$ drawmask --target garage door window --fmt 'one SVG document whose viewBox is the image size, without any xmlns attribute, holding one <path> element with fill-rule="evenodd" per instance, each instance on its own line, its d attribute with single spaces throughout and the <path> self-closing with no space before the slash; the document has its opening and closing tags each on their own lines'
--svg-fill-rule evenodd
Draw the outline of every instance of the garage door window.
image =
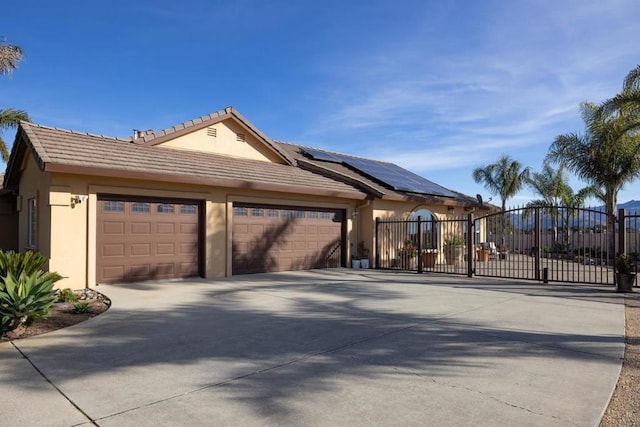
<svg viewBox="0 0 640 427">
<path fill-rule="evenodd" d="M 168 213 L 173 214 L 174 212 L 174 205 L 172 204 L 158 204 L 157 208 L 157 212 L 160 213 Z"/>
<path fill-rule="evenodd" d="M 149 203 L 135 202 L 131 204 L 131 211 L 137 213 L 149 213 L 150 211 L 150 205 Z"/>
<path fill-rule="evenodd" d="M 181 205 L 180 208 L 180 213 L 183 214 L 196 214 L 196 206 L 194 205 Z"/>
<path fill-rule="evenodd" d="M 106 201 L 103 205 L 103 211 L 106 212 L 123 212 L 124 210 L 124 204 L 123 202 L 115 201 Z"/>
<path fill-rule="evenodd" d="M 234 215 L 239 216 L 248 216 L 248 209 L 243 207 L 234 207 Z"/>
</svg>

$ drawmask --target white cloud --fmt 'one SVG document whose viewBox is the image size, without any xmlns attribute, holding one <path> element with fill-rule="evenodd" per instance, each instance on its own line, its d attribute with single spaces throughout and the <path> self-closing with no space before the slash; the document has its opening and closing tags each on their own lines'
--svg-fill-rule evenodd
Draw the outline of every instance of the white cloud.
<svg viewBox="0 0 640 427">
<path fill-rule="evenodd" d="M 558 134 L 583 130 L 578 105 L 584 100 L 599 101 L 616 94 L 625 75 L 640 55 L 639 32 L 636 18 L 640 5 L 629 1 L 610 3 L 578 1 L 535 4 L 512 2 L 494 4 L 487 20 L 473 23 L 479 29 L 460 51 L 440 51 L 427 37 L 421 42 L 413 33 L 405 44 L 395 41 L 353 59 L 330 71 L 331 91 L 340 95 L 329 99 L 321 108 L 330 112 L 309 128 L 306 139 L 334 141 L 335 149 L 344 151 L 343 144 L 366 147 L 368 156 L 388 160 L 418 172 L 429 172 L 473 167 L 494 160 L 502 153 L 526 157 L 526 163 L 538 168 L 549 145 Z M 444 20 L 441 27 L 425 29 L 430 35 L 439 31 L 446 38 L 448 21 Z M 460 187 L 470 186 L 465 181 Z"/>
</svg>

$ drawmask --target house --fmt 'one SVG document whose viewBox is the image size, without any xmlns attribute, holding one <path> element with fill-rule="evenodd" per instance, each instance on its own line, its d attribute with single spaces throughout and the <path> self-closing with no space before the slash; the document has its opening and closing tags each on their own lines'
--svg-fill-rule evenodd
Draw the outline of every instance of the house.
<svg viewBox="0 0 640 427">
<path fill-rule="evenodd" d="M 231 106 L 222 110 L 160 131 L 137 132 L 132 138 L 116 138 L 70 131 L 24 122 L 20 124 L 0 192 L 0 224 L 4 230 L 0 244 L 4 249 L 37 250 L 49 258 L 49 269 L 65 276 L 58 286 L 77 288 L 103 283 L 194 276 L 213 278 L 245 273 L 345 266 L 358 241 L 375 251 L 375 217 L 408 217 L 425 208 L 436 217 L 461 215 L 478 204 L 474 199 L 440 186 L 392 164 L 275 141 L 268 137 Z"/>
</svg>

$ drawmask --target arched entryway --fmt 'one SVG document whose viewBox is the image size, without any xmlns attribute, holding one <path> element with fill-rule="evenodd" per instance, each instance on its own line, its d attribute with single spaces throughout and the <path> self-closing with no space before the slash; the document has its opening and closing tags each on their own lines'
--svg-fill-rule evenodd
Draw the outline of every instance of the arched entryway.
<svg viewBox="0 0 640 427">
<path fill-rule="evenodd" d="M 418 230 L 418 219 L 420 219 L 420 228 L 422 233 L 421 238 L 422 248 L 427 249 L 438 249 L 438 232 L 439 230 L 437 218 L 431 211 L 425 208 L 419 208 L 412 212 L 409 219 L 408 226 L 410 229 L 408 234 L 417 238 Z"/>
</svg>

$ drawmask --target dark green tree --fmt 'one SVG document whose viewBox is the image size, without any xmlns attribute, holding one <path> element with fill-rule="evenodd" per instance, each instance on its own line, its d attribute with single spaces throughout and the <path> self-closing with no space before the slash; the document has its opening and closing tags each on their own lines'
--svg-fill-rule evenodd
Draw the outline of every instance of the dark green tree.
<svg viewBox="0 0 640 427">
<path fill-rule="evenodd" d="M 628 119 L 625 115 L 605 116 L 599 113 L 599 106 L 592 103 L 582 103 L 581 108 L 582 117 L 586 127 L 585 134 L 570 133 L 557 136 L 550 148 L 545 160 L 562 165 L 581 179 L 595 187 L 602 190 L 607 218 L 607 226 L 609 239 L 608 250 L 609 257 L 612 261 L 615 251 L 615 214 L 618 192 L 628 183 L 640 176 L 640 140 L 636 135 L 629 133 Z"/>
<path fill-rule="evenodd" d="M 520 191 L 525 180 L 529 174 L 529 168 L 524 168 L 521 163 L 506 155 L 502 155 L 496 162 L 483 167 L 479 167 L 473 170 L 472 174 L 473 178 L 476 183 L 482 183 L 487 190 L 492 194 L 501 196 L 501 207 L 502 211 L 506 211 L 506 202 Z"/>
</svg>

